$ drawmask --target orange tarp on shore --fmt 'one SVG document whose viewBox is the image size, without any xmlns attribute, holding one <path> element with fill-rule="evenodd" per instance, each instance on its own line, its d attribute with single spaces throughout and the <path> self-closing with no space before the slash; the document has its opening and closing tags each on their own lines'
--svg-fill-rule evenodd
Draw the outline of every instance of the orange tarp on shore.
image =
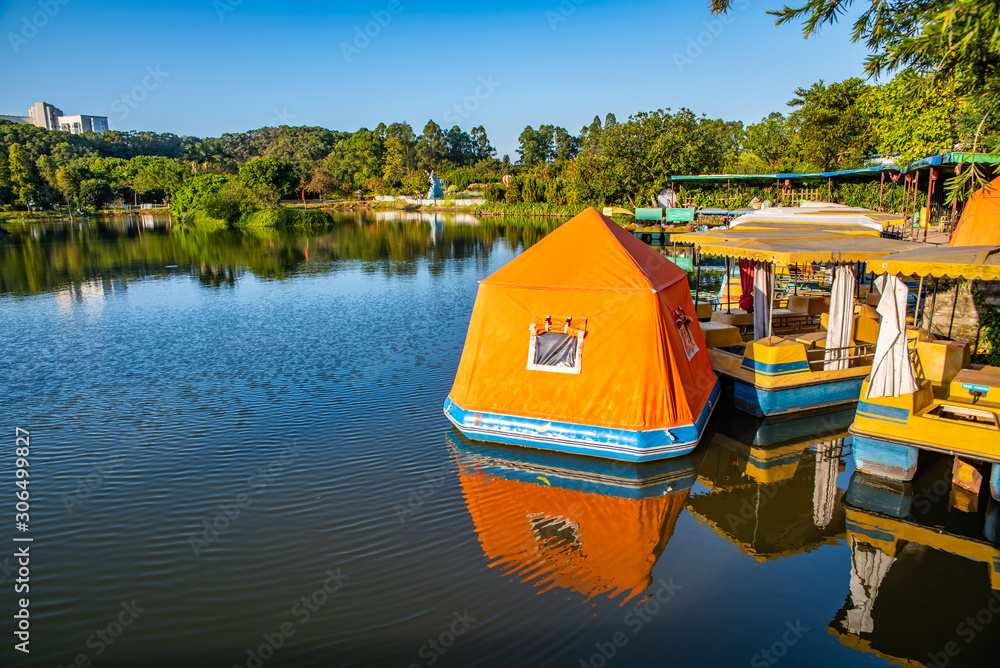
<svg viewBox="0 0 1000 668">
<path fill-rule="evenodd" d="M 698 323 L 685 272 L 591 207 L 575 217 L 480 283 L 464 349 L 450 398 L 463 409 L 630 430 L 662 429 L 693 423 L 707 403 L 716 381 Z M 581 348 L 579 373 L 555 373 L 527 368 L 531 324 L 543 323 L 550 316 L 553 331 L 562 332 L 567 318 L 585 333 Z"/>
<path fill-rule="evenodd" d="M 966 203 L 962 215 L 950 240 L 949 246 L 967 246 L 1000 245 L 1000 176 L 991 182 L 987 187 L 976 192 Z"/>
<path fill-rule="evenodd" d="M 498 478 L 472 470 L 459 473 L 462 490 L 480 542 L 491 567 L 500 567 L 505 574 L 518 576 L 545 590 L 556 587 L 572 590 L 589 597 L 604 595 L 612 598 L 624 594 L 624 601 L 643 592 L 652 584 L 652 569 L 670 539 L 688 493 L 686 489 L 646 499 L 628 499 Z"/>
</svg>

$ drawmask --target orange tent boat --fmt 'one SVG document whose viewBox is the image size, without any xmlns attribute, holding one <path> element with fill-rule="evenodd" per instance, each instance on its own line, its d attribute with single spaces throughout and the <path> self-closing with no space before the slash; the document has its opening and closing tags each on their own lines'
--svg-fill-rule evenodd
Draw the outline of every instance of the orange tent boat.
<svg viewBox="0 0 1000 668">
<path fill-rule="evenodd" d="M 662 459 L 693 451 L 718 400 L 719 388 L 697 320 L 685 272 L 592 208 L 585 210 L 480 283 L 456 380 L 443 408 L 451 421 L 469 438 L 635 462 Z"/>
<path fill-rule="evenodd" d="M 989 245 L 1000 246 L 1000 176 L 991 182 L 987 187 L 978 191 L 969 199 L 964 208 L 962 215 L 950 240 L 949 246 L 972 246 Z"/>
</svg>

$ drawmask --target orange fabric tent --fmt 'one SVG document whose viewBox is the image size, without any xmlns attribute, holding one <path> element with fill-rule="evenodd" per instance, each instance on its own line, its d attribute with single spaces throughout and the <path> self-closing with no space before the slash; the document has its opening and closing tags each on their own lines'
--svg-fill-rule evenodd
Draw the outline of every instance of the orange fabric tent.
<svg viewBox="0 0 1000 668">
<path fill-rule="evenodd" d="M 504 479 L 469 470 L 459 473 L 462 490 L 477 533 L 490 567 L 499 567 L 507 575 L 516 575 L 545 591 L 553 587 L 569 589 L 590 597 L 601 595 L 612 597 L 625 594 L 622 603 L 646 590 L 652 583 L 652 569 L 670 539 L 688 493 L 686 489 L 644 499 L 629 499 Z"/>
<path fill-rule="evenodd" d="M 989 185 L 973 194 L 966 203 L 962 214 L 949 242 L 949 246 L 963 246 L 1000 245 L 1000 176 L 992 181 Z"/>
<path fill-rule="evenodd" d="M 697 320 L 685 272 L 591 207 L 572 219 L 480 283 L 460 364 L 445 410 L 459 429 L 472 438 L 636 461 L 675 456 L 692 450 L 716 401 L 718 385 Z M 548 368 L 532 367 L 533 336 L 550 330 L 578 335 L 581 341 L 576 369 L 550 373 Z"/>
</svg>

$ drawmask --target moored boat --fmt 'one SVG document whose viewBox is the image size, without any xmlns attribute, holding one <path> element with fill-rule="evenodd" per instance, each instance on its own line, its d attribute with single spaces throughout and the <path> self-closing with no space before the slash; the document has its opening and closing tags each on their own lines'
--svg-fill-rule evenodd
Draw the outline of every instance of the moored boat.
<svg viewBox="0 0 1000 668">
<path fill-rule="evenodd" d="M 863 380 L 868 374 L 878 331 L 878 320 L 869 308 L 856 304 L 860 276 L 859 263 L 914 248 L 912 244 L 877 237 L 871 230 L 799 228 L 770 223 L 767 229 L 733 229 L 688 235 L 700 254 L 721 256 L 740 261 L 742 287 L 754 312 L 730 308 L 714 312 L 712 322 L 701 325 L 715 371 L 734 383 L 734 403 L 738 409 L 756 415 L 775 416 L 855 403 Z M 828 265 L 834 276 L 829 298 L 816 295 L 791 295 L 784 308 L 775 308 L 775 266 L 807 266 Z M 753 328 L 747 341 L 743 332 Z"/>
<path fill-rule="evenodd" d="M 455 426 L 468 438 L 636 462 L 668 458 L 690 453 L 696 446 L 717 403 L 720 389 L 699 326 L 685 272 L 592 208 L 569 221 L 480 283 L 460 364 L 443 411 Z"/>
<path fill-rule="evenodd" d="M 929 341 L 920 343 L 912 356 L 898 335 L 905 323 L 905 308 L 899 302 L 895 308 L 885 310 L 876 357 L 885 360 L 885 373 L 873 373 L 871 381 L 863 384 L 856 417 L 852 427 L 858 469 L 870 474 L 899 481 L 911 481 L 917 470 L 921 451 L 936 451 L 990 465 L 989 479 L 993 498 L 1000 501 L 1000 368 L 970 364 L 967 346 L 949 341 Z M 919 248 L 872 264 L 872 269 L 884 273 L 883 284 L 895 287 L 898 302 L 904 295 L 897 276 L 951 277 L 969 280 L 1000 281 L 1000 247 Z"/>
</svg>

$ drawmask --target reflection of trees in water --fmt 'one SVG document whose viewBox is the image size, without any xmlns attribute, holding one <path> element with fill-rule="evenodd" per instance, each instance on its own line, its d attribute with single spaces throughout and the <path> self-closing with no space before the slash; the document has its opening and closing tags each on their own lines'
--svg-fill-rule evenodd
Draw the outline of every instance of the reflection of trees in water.
<svg viewBox="0 0 1000 668">
<path fill-rule="evenodd" d="M 377 221 L 371 218 L 346 216 L 329 228 L 288 230 L 268 228 L 216 229 L 168 224 L 162 218 L 154 228 L 142 223 L 129 224 L 120 219 L 38 225 L 17 230 L 0 245 L 0 293 L 33 294 L 106 279 L 131 280 L 181 273 L 192 275 L 205 287 L 233 286 L 245 271 L 261 279 L 283 279 L 300 273 L 330 273 L 340 261 L 360 261 L 364 271 L 386 275 L 412 274 L 425 265 L 433 277 L 442 274 L 451 259 L 487 261 L 497 241 L 513 251 L 534 244 L 561 223 L 557 220 L 519 219 L 489 219 L 477 225 L 413 221 Z"/>
</svg>

